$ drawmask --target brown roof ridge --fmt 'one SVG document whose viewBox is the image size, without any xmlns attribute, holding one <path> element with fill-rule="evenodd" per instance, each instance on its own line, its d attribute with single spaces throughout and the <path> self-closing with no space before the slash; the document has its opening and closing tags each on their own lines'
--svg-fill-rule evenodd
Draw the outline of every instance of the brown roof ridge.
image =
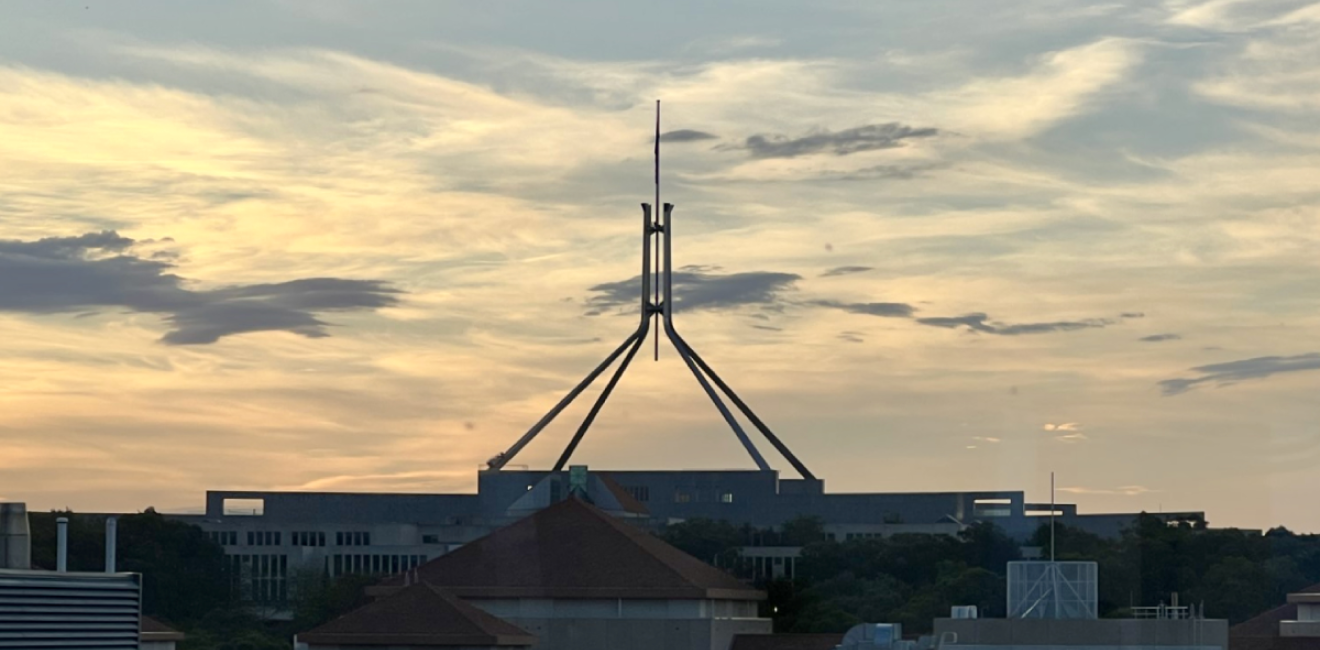
<svg viewBox="0 0 1320 650">
<path fill-rule="evenodd" d="M 575 497 L 559 502 L 415 568 L 416 579 L 444 588 L 459 598 L 603 598 L 765 600 L 765 593 L 679 550 L 641 529 Z M 373 595 L 384 595 L 400 586 L 401 577 L 397 576 L 373 589 Z"/>
<path fill-rule="evenodd" d="M 692 584 L 692 580 L 668 562 L 656 555 L 653 551 L 637 540 L 639 536 L 650 536 L 650 534 L 636 527 L 618 520 L 619 519 L 581 500 L 573 499 L 578 501 L 590 513 L 603 520 L 609 525 L 623 532 L 628 541 L 640 550 L 647 556 L 652 558 L 666 570 L 683 582 Z"/>
<path fill-rule="evenodd" d="M 463 601 L 440 587 L 425 583 L 417 583 L 404 588 L 389 596 L 366 604 L 313 629 L 297 634 L 298 640 L 308 643 L 336 645 L 340 644 L 383 645 L 413 644 L 420 645 L 532 645 L 536 638 L 517 626 Z"/>
<path fill-rule="evenodd" d="M 646 531 L 627 523 L 588 503 L 580 502 L 589 512 L 624 534 L 632 544 L 648 556 L 655 560 L 679 580 L 695 586 L 710 587 L 706 585 L 699 585 L 678 567 L 674 566 L 669 559 L 660 556 L 656 551 L 672 551 L 685 561 L 691 561 L 702 568 L 717 572 L 721 575 L 737 583 L 743 588 L 753 590 L 752 586 L 743 584 L 734 576 L 699 559 L 694 557 L 658 538 Z"/>
</svg>

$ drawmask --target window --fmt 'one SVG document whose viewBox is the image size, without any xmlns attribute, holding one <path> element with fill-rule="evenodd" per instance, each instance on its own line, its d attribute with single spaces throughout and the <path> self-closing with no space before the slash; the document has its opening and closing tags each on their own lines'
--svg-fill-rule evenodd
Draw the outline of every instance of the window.
<svg viewBox="0 0 1320 650">
<path fill-rule="evenodd" d="M 336 546 L 369 546 L 371 543 L 370 533 L 359 531 L 341 531 L 336 533 Z"/>
<path fill-rule="evenodd" d="M 676 490 L 674 497 L 674 503 L 688 503 L 692 501 L 692 496 L 690 493 L 680 490 Z"/>
<path fill-rule="evenodd" d="M 227 498 L 222 500 L 222 511 L 225 516 L 258 516 L 264 513 L 264 499 L 259 498 L 255 499 L 241 499 Z"/>
<path fill-rule="evenodd" d="M 649 486 L 630 486 L 623 489 L 636 500 L 640 502 L 645 502 L 649 501 Z"/>
<path fill-rule="evenodd" d="M 422 535 L 422 544 L 440 544 L 439 536 L 434 534 Z"/>
<path fill-rule="evenodd" d="M 291 544 L 294 546 L 311 547 L 320 546 L 325 546 L 326 536 L 324 532 L 311 531 L 313 532 L 291 532 Z"/>
<path fill-rule="evenodd" d="M 720 495 L 720 503 L 734 503 L 734 497 L 733 493 L 729 492 L 722 492 Z"/>
<path fill-rule="evenodd" d="M 223 546 L 233 546 L 238 544 L 238 535 L 237 531 L 211 531 L 207 534 L 211 540 L 216 543 Z"/>
</svg>

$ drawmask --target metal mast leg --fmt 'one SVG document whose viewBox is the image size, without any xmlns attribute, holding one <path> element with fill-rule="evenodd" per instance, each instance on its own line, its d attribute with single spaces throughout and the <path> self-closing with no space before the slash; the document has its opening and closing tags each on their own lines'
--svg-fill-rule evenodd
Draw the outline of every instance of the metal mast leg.
<svg viewBox="0 0 1320 650">
<path fill-rule="evenodd" d="M 661 303 L 665 332 L 684 361 L 758 467 L 764 471 L 772 470 L 744 430 L 696 365 L 693 360 L 686 345 L 678 335 L 673 325 L 672 270 L 672 223 L 671 216 L 673 205 L 666 203 L 663 207 L 663 216 L 660 228 L 663 239 L 663 299 Z"/>
<path fill-rule="evenodd" d="M 794 468 L 803 479 L 816 480 L 815 476 L 797 458 L 764 423 L 713 370 L 684 340 L 683 344 L 696 363 L 729 398 L 734 404 L 768 440 L 776 449 Z"/>
<path fill-rule="evenodd" d="M 502 469 L 510 460 L 539 434 L 542 429 L 546 426 L 607 368 L 642 334 L 640 329 L 631 335 L 612 353 L 545 415 L 515 443 L 508 449 L 487 462 L 489 469 L 496 470 Z"/>
<path fill-rule="evenodd" d="M 644 340 L 649 328 L 649 320 L 656 309 L 649 299 L 650 269 L 650 245 L 652 237 L 657 236 L 657 230 L 652 221 L 652 207 L 642 203 L 643 249 L 640 304 L 641 316 L 637 330 L 632 334 L 613 352 L 516 442 L 507 450 L 487 461 L 488 467 L 493 470 L 501 469 L 546 426 L 632 344 Z M 602 395 L 608 395 L 621 372 L 627 365 L 626 360 Z M 575 447 L 582 433 L 581 429 L 571 445 Z M 593 409 L 591 417 L 599 410 L 599 404 Z"/>
<path fill-rule="evenodd" d="M 551 471 L 556 472 L 561 471 L 568 461 L 588 429 L 593 423 L 599 412 L 628 367 L 632 359 L 645 341 L 646 334 L 644 330 L 637 338 L 620 365 L 608 382 L 579 427 L 569 444 L 564 450 Z"/>
</svg>

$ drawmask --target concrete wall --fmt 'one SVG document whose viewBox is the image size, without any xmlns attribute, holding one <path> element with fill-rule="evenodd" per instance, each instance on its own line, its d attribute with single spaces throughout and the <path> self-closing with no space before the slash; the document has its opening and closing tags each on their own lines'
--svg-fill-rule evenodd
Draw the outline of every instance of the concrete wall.
<svg viewBox="0 0 1320 650">
<path fill-rule="evenodd" d="M 772 632 L 771 620 L 764 619 L 586 619 L 508 618 L 507 620 L 537 637 L 536 650 L 727 650 L 735 634 L 767 634 Z"/>
<path fill-rule="evenodd" d="M 935 619 L 935 632 L 938 638 L 949 632 L 956 633 L 958 646 L 983 646 L 999 648 L 1083 647 L 1093 649 L 1102 648 L 1228 648 L 1228 625 L 1226 620 L 1113 619 L 1081 620 L 1011 619 L 975 619 L 971 620 Z"/>
</svg>

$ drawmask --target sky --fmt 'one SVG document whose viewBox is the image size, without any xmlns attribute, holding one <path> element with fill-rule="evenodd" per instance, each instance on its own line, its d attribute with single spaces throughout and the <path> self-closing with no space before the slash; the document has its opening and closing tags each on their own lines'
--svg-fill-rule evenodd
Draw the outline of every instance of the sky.
<svg viewBox="0 0 1320 650">
<path fill-rule="evenodd" d="M 206 489 L 471 492 L 483 462 L 511 444 L 635 329 L 642 203 L 651 200 L 654 100 L 663 100 L 663 200 L 674 203 L 675 320 L 684 337 L 833 491 L 1022 490 L 1044 502 L 1055 471 L 1060 499 L 1089 512 L 1206 510 L 1210 524 L 1320 531 L 1315 465 L 1320 459 L 1320 184 L 1320 2 L 1263 0 L 1079 3 L 1070 1 L 778 2 L 346 2 L 331 0 L 209 3 L 50 1 L 0 4 L 0 468 L 0 499 L 86 511 L 199 509 Z M 606 470 L 754 467 L 671 346 L 639 356 L 573 458 Z M 510 465 L 551 466 L 586 411 L 584 399 L 557 420 Z M 793 470 L 763 442 L 760 448 L 786 477 Z"/>
</svg>

